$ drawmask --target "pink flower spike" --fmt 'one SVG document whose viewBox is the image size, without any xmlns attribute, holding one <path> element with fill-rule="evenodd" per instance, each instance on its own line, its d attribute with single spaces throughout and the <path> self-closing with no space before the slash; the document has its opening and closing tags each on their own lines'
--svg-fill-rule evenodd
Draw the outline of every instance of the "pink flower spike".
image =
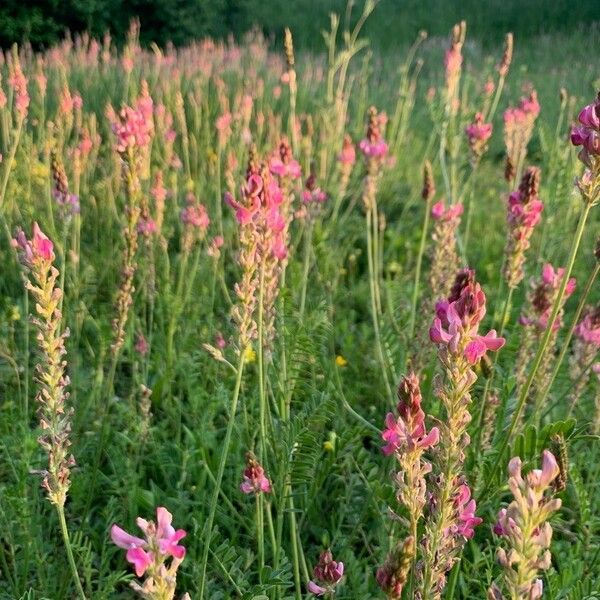
<svg viewBox="0 0 600 600">
<path fill-rule="evenodd" d="M 244 494 L 267 493 L 271 493 L 272 490 L 270 481 L 266 476 L 263 468 L 257 460 L 253 453 L 249 452 L 246 455 L 246 467 L 243 473 L 243 481 L 240 485 L 240 489 Z"/>
</svg>

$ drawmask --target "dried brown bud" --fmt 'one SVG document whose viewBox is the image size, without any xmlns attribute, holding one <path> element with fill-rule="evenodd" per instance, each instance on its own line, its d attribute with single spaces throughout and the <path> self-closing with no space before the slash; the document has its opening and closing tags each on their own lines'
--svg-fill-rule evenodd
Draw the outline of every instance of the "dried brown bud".
<svg viewBox="0 0 600 600">
<path fill-rule="evenodd" d="M 433 172 L 431 163 L 427 160 L 426 160 L 423 167 L 423 186 L 421 196 L 425 201 L 429 202 L 434 197 L 436 192 L 435 183 L 433 176 Z"/>
</svg>

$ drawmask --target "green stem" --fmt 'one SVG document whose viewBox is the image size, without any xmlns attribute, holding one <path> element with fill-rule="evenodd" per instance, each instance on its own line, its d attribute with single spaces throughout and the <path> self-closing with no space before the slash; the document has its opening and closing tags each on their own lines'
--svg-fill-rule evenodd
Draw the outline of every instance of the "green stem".
<svg viewBox="0 0 600 600">
<path fill-rule="evenodd" d="M 204 594 L 206 578 L 206 572 L 213 525 L 218 501 L 221 489 L 222 482 L 232 436 L 241 386 L 243 372 L 245 363 L 243 349 L 240 353 L 240 361 L 238 366 L 234 391 L 232 396 L 228 423 L 225 436 L 222 445 L 222 450 L 219 463 L 215 485 L 211 499 L 208 517 L 206 523 L 206 537 L 201 562 L 200 575 L 199 596 L 200 600 L 204 600 Z"/>
<path fill-rule="evenodd" d="M 308 278 L 310 267 L 310 262 L 312 247 L 313 224 L 311 220 L 308 225 L 305 241 L 305 248 L 303 270 L 302 288 L 301 292 L 300 309 L 300 315 L 299 322 L 303 321 L 305 306 L 307 288 Z"/>
<path fill-rule="evenodd" d="M 427 200 L 425 213 L 416 265 L 415 272 L 415 277 L 413 289 L 411 312 L 409 328 L 409 341 L 412 340 L 414 333 L 416 318 L 416 313 L 419 294 L 420 281 L 421 277 L 422 261 L 425 249 L 430 216 L 430 209 L 431 199 Z"/>
<path fill-rule="evenodd" d="M 520 420 L 524 407 L 536 374 L 542 361 L 553 330 L 553 325 L 561 307 L 567 283 L 570 277 L 588 216 L 592 205 L 584 199 L 585 204 L 581 211 L 580 218 L 571 247 L 567 265 L 558 293 L 555 299 L 550 317 L 543 337 L 533 361 L 532 366 L 525 384 L 522 389 L 508 430 L 502 441 L 496 460 L 491 470 L 483 490 L 482 495 L 488 490 L 499 467 L 504 458 L 504 453 Z"/>
<path fill-rule="evenodd" d="M 376 340 L 376 346 L 381 369 L 389 400 L 392 406 L 394 405 L 394 397 L 387 372 L 387 368 L 380 336 L 375 280 L 376 275 L 373 252 L 373 240 L 372 242 L 373 230 L 372 224 L 373 218 L 373 210 L 370 206 L 367 210 L 367 249 L 369 273 L 369 279 L 371 302 L 371 308 L 374 332 Z"/>
<path fill-rule="evenodd" d="M 77 591 L 78 597 L 82 600 L 86 600 L 86 598 L 78 573 L 72 549 L 64 511 L 64 506 L 57 505 L 56 507 L 59 519 L 61 531 L 67 555 L 68 560 L 73 578 Z"/>
</svg>

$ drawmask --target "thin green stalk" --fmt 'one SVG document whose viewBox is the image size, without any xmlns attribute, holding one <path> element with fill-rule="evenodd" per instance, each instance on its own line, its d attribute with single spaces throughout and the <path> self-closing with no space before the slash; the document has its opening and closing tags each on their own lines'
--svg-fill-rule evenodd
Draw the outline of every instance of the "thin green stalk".
<svg viewBox="0 0 600 600">
<path fill-rule="evenodd" d="M 259 387 L 259 432 L 260 436 L 259 451 L 259 461 L 264 465 L 266 454 L 266 421 L 267 403 L 265 389 L 265 372 L 264 349 L 264 261 L 260 268 L 259 290 L 258 317 L 257 327 L 258 331 L 258 340 L 257 355 Z"/>
<path fill-rule="evenodd" d="M 310 263 L 312 248 L 313 224 L 310 220 L 306 233 L 304 258 L 303 271 L 302 286 L 300 304 L 300 315 L 299 322 L 303 321 L 305 306 L 307 288 L 308 278 L 310 267 Z"/>
<path fill-rule="evenodd" d="M 566 355 L 575 329 L 580 319 L 593 284 L 600 271 L 600 263 L 596 262 L 594 269 L 588 279 L 567 335 L 562 344 L 562 349 L 556 362 L 547 386 L 539 392 L 535 401 L 534 410 L 534 418 L 537 423 L 540 417 L 540 412 L 550 391 Z"/>
<path fill-rule="evenodd" d="M 78 573 L 72 549 L 64 511 L 64 506 L 57 506 L 56 507 L 59 519 L 61 531 L 67 555 L 68 560 L 73 578 L 77 591 L 78 597 L 82 600 L 86 600 L 86 598 Z"/>
<path fill-rule="evenodd" d="M 499 354 L 499 352 L 493 353 L 490 375 L 485 383 L 476 431 L 475 456 L 480 456 L 480 448 L 484 421 L 487 409 L 487 402 L 489 392 L 492 388 L 496 370 L 495 369 Z M 499 324 L 498 337 L 502 337 L 504 330 L 505 324 L 509 317 L 513 293 L 515 288 L 510 287 L 507 296 L 505 300 L 501 319 Z"/>
<path fill-rule="evenodd" d="M 387 372 L 387 368 L 382 346 L 379 325 L 375 284 L 375 277 L 376 277 L 373 253 L 373 240 L 372 242 L 373 230 L 372 224 L 373 218 L 373 212 L 372 208 L 368 208 L 366 221 L 367 227 L 367 247 L 369 274 L 369 279 L 371 302 L 371 309 L 377 352 L 383 377 L 389 400 L 392 406 L 394 405 L 394 397 Z"/>
<path fill-rule="evenodd" d="M 263 517 L 263 494 L 260 493 L 255 494 L 256 506 L 256 519 L 257 541 L 258 550 L 259 572 L 259 579 L 262 584 L 262 574 L 265 564 L 264 532 Z"/>
<path fill-rule="evenodd" d="M 222 482 L 232 436 L 241 386 L 242 378 L 245 362 L 243 349 L 240 353 L 240 361 L 238 367 L 233 395 L 232 396 L 228 423 L 225 436 L 222 445 L 222 450 L 219 463 L 215 485 L 211 499 L 208 517 L 206 523 L 206 537 L 201 562 L 200 575 L 199 596 L 200 600 L 204 600 L 204 595 L 208 557 L 209 553 L 213 526 L 216 509 L 221 489 Z"/>
<path fill-rule="evenodd" d="M 409 342 L 413 338 L 416 320 L 416 313 L 419 294 L 420 281 L 421 277 L 422 262 L 426 245 L 427 233 L 429 227 L 431 199 L 428 199 L 426 203 L 425 215 L 424 217 L 419 248 L 415 271 L 415 278 L 413 288 L 410 322 L 409 327 Z"/>
<path fill-rule="evenodd" d="M 590 202 L 585 202 L 581 212 L 577 228 L 571 247 L 566 269 L 557 295 L 555 299 L 550 317 L 543 337 L 533 361 L 532 366 L 525 384 L 522 389 L 508 430 L 502 441 L 497 458 L 489 474 L 487 482 L 482 491 L 482 495 L 488 490 L 499 467 L 504 458 L 504 453 L 520 420 L 527 398 L 536 374 L 543 359 L 551 335 L 553 330 L 553 326 L 561 306 L 568 280 L 569 280 L 591 206 Z"/>
</svg>

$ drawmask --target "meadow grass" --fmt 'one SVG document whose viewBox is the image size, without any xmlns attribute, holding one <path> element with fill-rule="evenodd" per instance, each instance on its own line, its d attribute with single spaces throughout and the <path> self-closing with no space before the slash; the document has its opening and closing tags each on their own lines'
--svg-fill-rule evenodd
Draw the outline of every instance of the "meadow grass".
<svg viewBox="0 0 600 600">
<path fill-rule="evenodd" d="M 342 599 L 385 597 L 377 568 L 388 563 L 404 589 L 389 598 L 438 598 L 434 579 L 448 578 L 443 598 L 486 598 L 494 581 L 511 598 L 537 597 L 539 575 L 547 598 L 591 599 L 600 591 L 599 384 L 591 370 L 599 344 L 572 330 L 600 300 L 595 281 L 598 208 L 588 206 L 574 183 L 585 171 L 568 136 L 581 108 L 593 102 L 600 79 L 597 26 L 515 39 L 514 57 L 494 116 L 484 86 L 489 78 L 498 86 L 503 37 L 482 43 L 483 26 L 474 19 L 480 37 L 461 46 L 463 60 L 453 104 L 444 59 L 449 39 L 439 34 L 391 49 L 362 43 L 362 32 L 340 34 L 320 51 L 272 47 L 256 32 L 239 44 L 204 41 L 177 50 L 141 49 L 134 26 L 123 52 L 84 36 L 36 55 L 26 47 L 3 54 L 0 112 L 0 200 L 2 271 L 0 290 L 0 599 L 126 598 L 144 592 L 148 598 L 305 598 L 311 589 Z M 538 194 L 545 207 L 526 251 L 525 278 L 509 292 L 504 277 L 508 194 L 518 187 L 520 176 L 506 182 L 502 113 L 536 89 L 540 107 L 523 165 L 542 169 Z M 481 318 L 463 314 L 456 350 L 445 340 L 430 341 L 435 302 L 450 292 L 457 268 L 472 267 L 458 295 L 482 288 L 488 301 L 484 332 L 496 327 L 506 346 L 470 360 Z M 440 433 L 418 452 L 406 441 L 382 455 L 384 418 L 395 411 L 397 384 L 413 369 L 420 380 L 403 380 L 400 398 L 417 423 L 422 406 L 427 430 Z M 508 506 L 531 545 L 516 549 L 535 565 L 517 593 L 495 553 L 517 542 L 492 533 L 499 509 Z M 110 530 L 114 523 L 142 539 L 128 543 L 152 553 L 140 579 L 135 577 Z M 463 130 L 482 110 L 494 129 L 475 161 Z M 168 527 L 135 529 L 135 518 L 153 519 L 157 507 L 166 507 L 187 537 L 176 543 Z M 559 331 L 540 325 L 530 346 L 520 316 L 538 318 L 535 301 L 543 294 L 545 320 L 562 319 Z M 544 265 L 569 266 L 578 283 L 573 295 L 559 275 L 534 292 Z M 463 218 L 442 231 L 444 219 L 424 214 L 444 198 L 448 207 L 464 204 Z M 70 483 L 53 471 L 56 455 L 38 443 L 40 418 L 70 475 Z M 538 539 L 552 516 L 552 562 L 530 558 L 550 545 Z M 22 284 L 53 272 L 48 295 L 33 294 Z M 544 480 L 521 481 L 513 458 L 519 456 L 528 471 L 541 465 Z M 423 200 L 423 164 L 430 160 L 437 192 Z M 458 495 L 467 481 L 477 504 L 475 519 L 465 501 L 457 515 Z M 344 134 L 350 135 L 357 162 L 340 160 Z M 526 510 L 517 502 L 519 486 L 537 500 Z M 152 578 L 155 590 L 130 589 L 128 583 Z M 302 173 L 297 179 L 286 161 L 291 151 Z M 408 507 L 420 488 L 427 487 L 422 504 Z M 70 382 L 55 373 L 64 359 Z M 56 340 L 68 329 L 63 357 Z M 450 236 L 443 248 L 431 234 Z M 66 410 L 47 398 L 65 398 Z M 31 239 L 34 221 L 44 232 Z M 437 268 L 440 287 L 429 287 Z M 51 484 L 42 490 L 40 472 Z M 171 539 L 168 552 L 157 544 Z"/>
</svg>

